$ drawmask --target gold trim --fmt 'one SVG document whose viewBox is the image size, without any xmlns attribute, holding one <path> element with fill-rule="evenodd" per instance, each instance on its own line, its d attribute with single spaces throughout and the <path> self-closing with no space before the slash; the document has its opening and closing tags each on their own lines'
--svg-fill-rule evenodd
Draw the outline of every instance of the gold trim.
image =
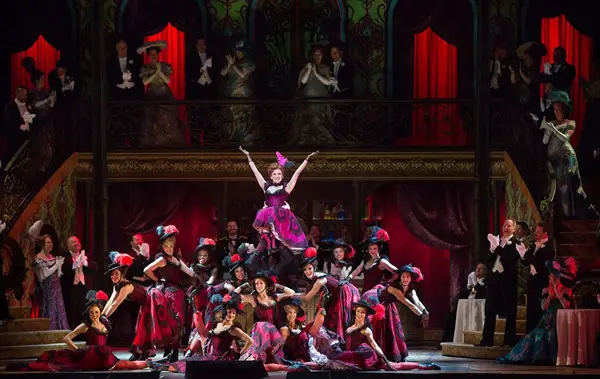
<svg viewBox="0 0 600 379">
<path fill-rule="evenodd" d="M 304 179 L 323 181 L 332 180 L 353 180 L 370 181 L 393 180 L 452 180 L 469 181 L 474 180 L 475 166 L 475 154 L 471 152 L 322 152 L 309 165 L 303 174 Z M 246 159 L 240 152 L 159 152 L 153 153 L 139 152 L 108 153 L 108 176 L 110 181 L 237 181 L 254 180 Z M 495 180 L 506 180 L 507 172 L 503 152 L 494 152 L 490 154 L 491 178 Z M 76 174 L 78 180 L 92 180 L 92 155 L 88 153 L 80 153 Z M 253 153 L 252 158 L 262 172 L 266 172 L 266 167 L 275 161 L 274 153 Z M 288 159 L 299 163 L 305 158 L 306 154 L 290 153 Z"/>
<path fill-rule="evenodd" d="M 532 213 L 536 224 L 542 222 L 542 218 L 538 208 L 525 182 L 522 178 L 519 172 L 510 156 L 506 152 L 504 159 L 505 168 L 507 172 L 507 175 L 513 176 L 513 179 L 521 191 L 522 195 L 527 199 L 528 207 Z"/>
</svg>

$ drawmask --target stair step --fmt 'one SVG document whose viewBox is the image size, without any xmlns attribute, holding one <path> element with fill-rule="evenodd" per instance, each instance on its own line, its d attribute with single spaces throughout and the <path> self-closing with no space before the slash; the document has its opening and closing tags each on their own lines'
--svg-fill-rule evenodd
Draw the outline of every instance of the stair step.
<svg viewBox="0 0 600 379">
<path fill-rule="evenodd" d="M 464 339 L 464 343 L 473 345 L 481 342 L 483 331 L 464 331 L 463 333 Z M 501 346 L 504 341 L 504 332 L 495 332 L 494 337 L 494 346 Z M 517 339 L 524 337 L 525 333 L 517 333 Z"/>
<path fill-rule="evenodd" d="M 517 322 L 518 324 L 519 320 L 526 320 L 527 318 L 527 307 L 525 306 L 518 306 L 517 309 Z"/>
<path fill-rule="evenodd" d="M 0 359 L 30 358 L 36 358 L 40 356 L 44 351 L 65 349 L 68 347 L 63 343 L 54 343 L 52 344 L 38 344 L 32 345 L 10 346 L 0 346 Z M 86 346 L 85 342 L 75 342 L 75 345 L 79 348 Z"/>
<path fill-rule="evenodd" d="M 21 319 L 30 318 L 31 314 L 31 307 L 29 306 L 10 306 L 9 308 L 10 314 L 13 318 L 17 319 Z"/>
<path fill-rule="evenodd" d="M 496 320 L 496 324 L 495 331 L 497 332 L 504 333 L 506 324 L 506 319 L 498 319 Z M 519 333 L 525 333 L 526 329 L 526 320 L 522 320 L 518 319 L 516 325 L 516 332 Z"/>
<path fill-rule="evenodd" d="M 557 244 L 578 244 L 596 246 L 596 232 L 594 231 L 575 232 L 569 231 L 559 232 L 557 235 Z"/>
<path fill-rule="evenodd" d="M 597 231 L 599 221 L 597 220 L 561 220 L 561 231 Z"/>
<path fill-rule="evenodd" d="M 47 344 L 62 343 L 62 339 L 69 333 L 69 330 L 47 330 L 43 331 L 32 331 L 22 332 L 0 333 L 0 346 L 36 345 L 37 344 Z"/>
<path fill-rule="evenodd" d="M 0 326 L 0 333 L 24 332 L 31 331 L 38 331 L 49 330 L 50 326 L 51 320 L 47 318 L 24 318 L 22 319 L 15 319 L 6 323 L 2 326 Z"/>
<path fill-rule="evenodd" d="M 473 346 L 473 344 L 446 342 L 441 344 L 442 350 L 442 355 L 447 356 L 468 358 L 485 359 L 494 360 L 509 353 L 512 348 L 505 348 L 497 346 L 491 347 L 483 347 Z"/>
</svg>

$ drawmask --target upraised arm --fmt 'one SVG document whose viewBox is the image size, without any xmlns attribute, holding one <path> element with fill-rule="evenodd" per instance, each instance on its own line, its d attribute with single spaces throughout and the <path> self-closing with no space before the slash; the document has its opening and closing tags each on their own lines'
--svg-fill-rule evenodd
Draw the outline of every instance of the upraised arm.
<svg viewBox="0 0 600 379">
<path fill-rule="evenodd" d="M 308 155 L 307 157 L 302 163 L 296 170 L 289 181 L 286 186 L 286 191 L 289 195 L 292 192 L 295 187 L 296 184 L 299 177 L 308 164 L 310 158 L 318 154 L 319 150 Z"/>
<path fill-rule="evenodd" d="M 280 293 L 276 294 L 276 301 L 280 301 L 295 296 L 295 291 L 290 288 L 287 287 L 282 285 L 276 284 L 275 288 L 282 291 L 284 293 Z"/>
<path fill-rule="evenodd" d="M 250 153 L 244 149 L 240 146 L 239 145 L 239 150 L 246 155 L 247 159 L 248 159 L 249 165 L 256 179 L 258 184 L 264 192 L 265 188 L 264 187 L 266 182 L 259 170 L 257 168 L 250 156 Z"/>
</svg>

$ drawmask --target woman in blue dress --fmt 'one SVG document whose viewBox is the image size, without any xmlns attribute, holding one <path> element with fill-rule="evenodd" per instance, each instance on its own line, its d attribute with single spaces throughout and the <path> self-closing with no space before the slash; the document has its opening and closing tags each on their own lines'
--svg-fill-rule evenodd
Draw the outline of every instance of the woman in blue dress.
<svg viewBox="0 0 600 379">
<path fill-rule="evenodd" d="M 519 342 L 506 356 L 497 359 L 497 363 L 513 363 L 548 365 L 556 365 L 558 344 L 556 326 L 556 320 L 557 310 L 570 308 L 572 303 L 572 288 L 575 282 L 576 272 L 576 262 L 574 258 L 569 257 L 565 259 L 557 259 L 545 262 L 549 273 L 549 286 L 543 290 L 541 301 L 542 308 L 545 312 L 537 327 L 523 338 Z"/>
</svg>

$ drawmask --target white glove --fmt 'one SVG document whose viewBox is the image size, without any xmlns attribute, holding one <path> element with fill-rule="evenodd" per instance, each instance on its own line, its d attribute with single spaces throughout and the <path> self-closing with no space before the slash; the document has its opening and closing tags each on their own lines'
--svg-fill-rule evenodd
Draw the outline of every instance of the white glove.
<svg viewBox="0 0 600 379">
<path fill-rule="evenodd" d="M 517 245 L 516 248 L 517 251 L 521 257 L 522 258 L 524 258 L 525 254 L 527 250 L 526 246 L 522 243 L 521 243 Z"/>
<path fill-rule="evenodd" d="M 124 82 L 130 82 L 132 80 L 132 76 L 130 71 L 126 71 L 122 74 L 122 78 Z"/>
<path fill-rule="evenodd" d="M 548 124 L 546 120 L 546 118 L 545 116 L 540 124 L 539 130 L 540 129 L 541 130 L 548 129 Z"/>
<path fill-rule="evenodd" d="M 511 65 L 508 66 L 510 72 L 512 73 L 516 72 L 515 71 Z"/>
<path fill-rule="evenodd" d="M 33 119 L 37 116 L 36 115 L 28 112 L 25 112 L 22 116 L 22 117 L 27 124 L 31 124 L 33 123 Z"/>
<path fill-rule="evenodd" d="M 20 126 L 20 130 L 25 131 L 30 131 L 30 129 L 29 124 L 25 123 L 27 124 L 24 124 Z"/>
<path fill-rule="evenodd" d="M 499 245 L 500 244 L 499 240 L 499 236 L 493 236 L 492 234 L 488 234 L 487 238 L 490 243 L 490 251 L 493 252 L 494 252 Z"/>
<path fill-rule="evenodd" d="M 552 70 L 552 64 L 548 63 L 545 63 L 544 66 L 544 73 L 547 75 L 552 75 L 551 68 Z"/>
</svg>

